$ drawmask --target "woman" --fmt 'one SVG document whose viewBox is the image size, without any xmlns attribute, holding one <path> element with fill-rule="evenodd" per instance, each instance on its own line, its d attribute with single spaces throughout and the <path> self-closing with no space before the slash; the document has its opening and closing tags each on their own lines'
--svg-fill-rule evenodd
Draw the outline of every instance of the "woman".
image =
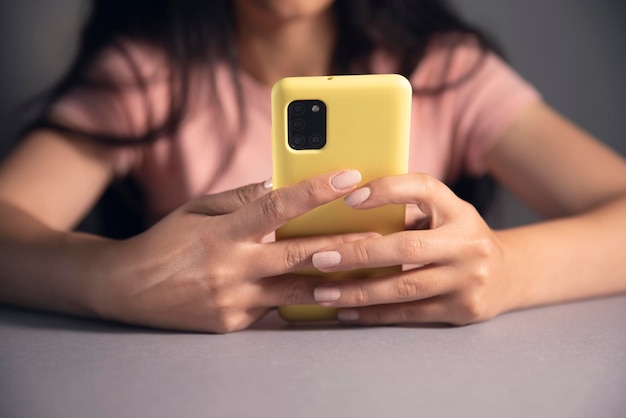
<svg viewBox="0 0 626 418">
<path fill-rule="evenodd" d="M 314 303 L 340 308 L 339 320 L 350 324 L 441 323 L 464 324 L 486 320 L 508 310 L 626 291 L 626 261 L 620 252 L 626 242 L 626 171 L 625 161 L 550 109 L 533 90 L 501 61 L 487 38 L 457 17 L 438 0 L 370 1 L 325 0 L 137 1 L 96 1 L 76 62 L 50 95 L 41 117 L 25 132 L 22 143 L 0 168 L 0 299 L 6 303 L 165 328 L 223 332 L 244 329 L 278 304 Z M 359 187 L 360 173 L 350 170 L 328 173 L 294 186 L 270 192 L 269 182 L 257 182 L 270 175 L 268 87 L 283 76 L 396 71 L 409 77 L 414 87 L 410 174 L 380 179 Z M 382 237 L 370 233 L 266 243 L 263 238 L 291 218 L 339 197 L 357 210 L 394 202 L 414 209 L 406 231 Z M 132 178 L 142 195 L 143 217 L 148 229 L 123 241 L 70 231 L 111 182 Z M 444 185 L 488 173 L 550 220 L 525 227 L 491 231 L 474 207 Z M 310 266 L 326 271 L 399 264 L 422 265 L 385 278 L 336 282 L 301 277 L 291 272 Z"/>
</svg>

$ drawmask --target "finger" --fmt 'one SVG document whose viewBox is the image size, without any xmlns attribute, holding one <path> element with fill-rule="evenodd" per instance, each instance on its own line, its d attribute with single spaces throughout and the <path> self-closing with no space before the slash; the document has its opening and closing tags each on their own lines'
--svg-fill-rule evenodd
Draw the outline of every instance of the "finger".
<svg viewBox="0 0 626 418">
<path fill-rule="evenodd" d="M 358 268 L 380 267 L 407 264 L 414 264 L 425 265 L 433 263 L 443 263 L 459 256 L 458 241 L 444 236 L 437 230 L 425 230 L 421 231 L 404 231 L 372 239 L 349 242 L 337 247 L 328 247 L 312 256 L 312 263 L 314 267 L 324 272 L 352 270 Z"/>
<path fill-rule="evenodd" d="M 268 308 L 286 305 L 315 304 L 313 296 L 313 290 L 317 285 L 323 281 L 322 277 L 291 274 L 264 278 L 253 284 L 254 305 L 260 308 Z"/>
<path fill-rule="evenodd" d="M 342 309 L 338 313 L 338 317 L 339 321 L 345 324 L 358 325 L 380 325 L 403 324 L 416 324 L 439 323 L 453 324 L 455 323 L 450 314 L 450 311 L 444 298 L 433 298 L 431 299 L 409 303 L 382 305 L 359 308 Z"/>
<path fill-rule="evenodd" d="M 326 245 L 330 242 L 339 243 L 381 236 L 376 233 L 356 233 L 337 236 L 296 239 L 257 245 L 262 251 L 259 257 L 261 259 L 269 260 L 269 263 L 260 263 L 255 266 L 255 277 L 262 276 L 250 285 L 257 291 L 247 300 L 255 300 L 258 307 L 272 307 L 284 305 L 305 304 L 315 304 L 316 302 L 313 296 L 314 289 L 322 283 L 326 283 L 330 280 L 322 275 L 308 274 L 283 274 L 287 271 L 300 270 L 312 267 L 310 256 L 315 250 L 307 250 L 308 255 L 304 259 L 293 253 L 293 247 L 297 246 L 314 248 Z M 284 260 L 281 262 L 276 263 L 276 260 Z M 262 256 L 263 252 L 269 256 Z M 276 254 L 283 254 L 282 258 Z M 283 267 L 277 267 L 282 263 Z"/>
<path fill-rule="evenodd" d="M 278 189 L 266 194 L 259 199 L 243 207 L 235 213 L 231 214 L 233 218 L 233 233 L 239 237 L 254 238 L 259 238 L 277 229 L 288 221 L 317 207 L 330 202 L 344 195 L 355 187 L 362 180 L 359 172 L 355 170 L 350 171 L 336 171 L 308 179 L 296 184 Z"/>
<path fill-rule="evenodd" d="M 356 190 L 345 197 L 346 205 L 359 209 L 367 209 L 382 206 L 390 203 L 401 204 L 414 204 L 431 219 L 432 228 L 442 225 L 446 219 L 457 216 L 461 211 L 466 209 L 468 204 L 455 195 L 446 185 L 433 177 L 422 173 L 411 173 L 403 175 L 383 177 L 370 182 L 363 187 Z"/>
<path fill-rule="evenodd" d="M 250 184 L 234 189 L 215 194 L 207 195 L 196 198 L 189 203 L 188 213 L 198 213 L 210 216 L 224 215 L 235 211 L 247 204 L 255 200 L 268 193 L 271 189 L 271 179 L 264 182 Z"/>
<path fill-rule="evenodd" d="M 286 273 L 313 267 L 312 259 L 312 255 L 324 248 L 340 246 L 347 243 L 380 237 L 380 234 L 373 232 L 367 232 L 365 233 L 355 233 L 332 236 L 325 236 L 300 238 L 261 244 L 252 244 L 248 247 L 252 254 L 249 254 L 250 259 L 258 260 L 250 267 L 255 269 L 252 271 L 245 271 L 246 277 L 264 277 L 280 275 Z"/>
<path fill-rule="evenodd" d="M 338 281 L 333 283 L 324 283 L 314 289 L 314 298 L 319 305 L 330 307 L 355 307 L 417 301 L 452 293 L 458 285 L 451 267 L 427 266 L 381 277 Z"/>
</svg>

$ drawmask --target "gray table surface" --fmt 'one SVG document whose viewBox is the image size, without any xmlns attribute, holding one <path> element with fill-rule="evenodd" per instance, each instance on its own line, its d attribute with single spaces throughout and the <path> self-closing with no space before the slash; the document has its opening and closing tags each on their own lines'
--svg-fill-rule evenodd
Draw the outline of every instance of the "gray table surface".
<svg viewBox="0 0 626 418">
<path fill-rule="evenodd" d="M 510 313 L 485 323 L 462 327 L 406 327 L 346 328 L 331 326 L 309 328 L 288 326 L 273 313 L 249 330 L 227 335 L 210 335 L 168 332 L 6 308 L 0 309 L 0 416 L 4 418 L 23 417 L 69 418 L 78 417 L 335 417 L 626 417 L 626 295 Z"/>
</svg>

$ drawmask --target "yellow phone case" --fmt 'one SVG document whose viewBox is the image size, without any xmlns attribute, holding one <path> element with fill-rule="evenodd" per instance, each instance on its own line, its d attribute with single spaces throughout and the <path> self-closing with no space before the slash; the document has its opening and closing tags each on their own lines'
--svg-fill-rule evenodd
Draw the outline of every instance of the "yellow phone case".
<svg viewBox="0 0 626 418">
<path fill-rule="evenodd" d="M 378 74 L 317 77 L 292 77 L 279 80 L 272 89 L 272 136 L 273 182 L 274 188 L 283 187 L 322 173 L 339 169 L 356 169 L 361 172 L 363 183 L 382 176 L 406 173 L 408 169 L 408 157 L 410 114 L 412 89 L 407 79 L 397 74 Z M 369 210 L 358 210 L 348 207 L 341 198 L 290 221 L 276 231 L 276 239 L 280 240 L 298 237 L 368 231 L 374 231 L 385 234 L 403 230 L 405 220 L 404 205 L 391 205 Z M 326 144 L 320 149 L 293 150 L 288 142 L 288 105 L 295 100 L 320 100 L 326 105 Z M 279 307 L 279 313 L 286 321 L 319 321 L 336 319 L 337 310 L 316 305 L 291 305 Z M 366 277 L 398 271 L 401 266 L 387 268 L 363 270 L 339 273 L 322 273 L 316 270 L 308 270 L 299 273 L 319 275 L 338 280 L 348 277 Z"/>
</svg>

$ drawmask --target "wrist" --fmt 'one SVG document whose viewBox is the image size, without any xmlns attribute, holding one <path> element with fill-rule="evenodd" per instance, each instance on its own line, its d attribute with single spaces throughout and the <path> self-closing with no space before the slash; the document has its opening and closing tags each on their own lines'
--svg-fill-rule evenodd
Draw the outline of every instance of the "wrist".
<svg viewBox="0 0 626 418">
<path fill-rule="evenodd" d="M 99 318 L 122 322 L 136 322 L 137 316 L 142 314 L 143 309 L 138 297 L 145 289 L 163 268 L 161 262 L 162 258 L 150 256 L 142 242 L 137 242 L 142 239 L 138 236 L 124 240 L 104 240 L 98 243 L 93 255 L 91 267 L 92 282 L 88 290 L 88 299 L 95 315 Z"/>
<path fill-rule="evenodd" d="M 520 247 L 515 230 L 503 230 L 495 231 L 496 238 L 500 244 L 502 261 L 502 275 L 501 280 L 505 281 L 504 286 L 501 309 L 501 313 L 524 308 L 532 305 L 529 299 L 531 283 L 527 271 L 525 271 L 523 259 L 526 259 L 526 263 L 530 263 L 531 259 L 524 255 L 524 249 Z"/>
<path fill-rule="evenodd" d="M 79 233 L 65 233 L 62 241 L 63 251 L 73 255 L 67 260 L 73 260 L 64 267 L 68 270 L 65 274 L 74 276 L 75 292 L 68 292 L 75 295 L 74 304 L 79 312 L 92 317 L 107 319 L 112 319 L 114 310 L 112 305 L 116 299 L 113 283 L 118 269 L 116 251 L 121 242 L 97 236 Z"/>
</svg>

